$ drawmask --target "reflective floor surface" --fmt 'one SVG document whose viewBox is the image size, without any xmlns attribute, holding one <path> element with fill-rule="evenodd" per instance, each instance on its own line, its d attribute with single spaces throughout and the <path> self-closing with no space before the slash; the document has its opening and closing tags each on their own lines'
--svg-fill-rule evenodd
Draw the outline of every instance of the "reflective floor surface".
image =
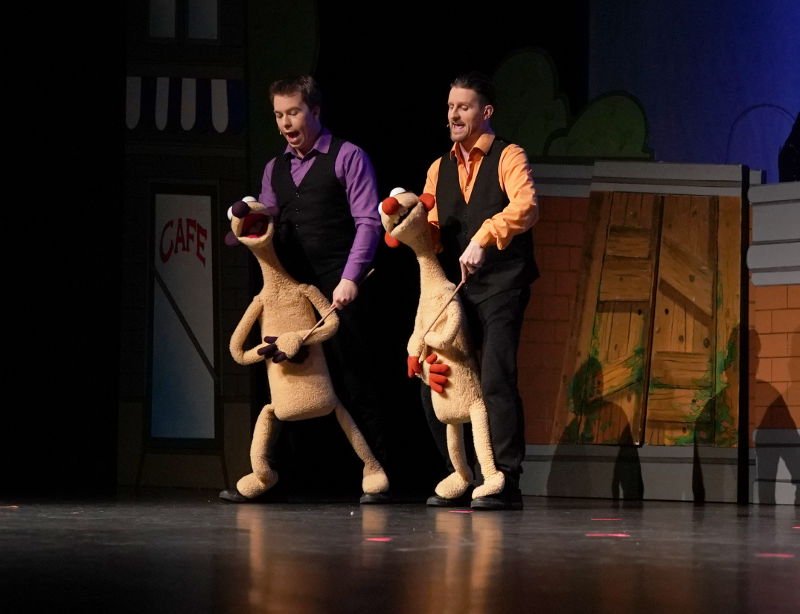
<svg viewBox="0 0 800 614">
<path fill-rule="evenodd" d="M 705 613 L 800 612 L 800 525 L 796 506 L 748 506 L 649 501 L 622 506 L 609 500 L 526 497 L 523 511 L 484 512 L 427 508 L 422 501 L 360 507 L 357 502 L 304 502 L 238 505 L 220 502 L 213 491 L 165 491 L 66 501 L 0 499 L 0 612 L 251 613 L 409 613 L 413 614 L 498 613 Z"/>
</svg>

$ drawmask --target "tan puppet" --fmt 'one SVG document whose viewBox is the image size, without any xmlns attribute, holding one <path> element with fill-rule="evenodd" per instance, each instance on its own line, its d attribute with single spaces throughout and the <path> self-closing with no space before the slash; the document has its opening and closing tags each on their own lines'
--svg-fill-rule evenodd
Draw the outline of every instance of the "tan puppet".
<svg viewBox="0 0 800 614">
<path fill-rule="evenodd" d="M 232 335 L 230 342 L 230 353 L 237 364 L 248 365 L 265 360 L 272 402 L 263 407 L 255 425 L 250 453 L 252 472 L 239 479 L 234 490 L 222 490 L 219 496 L 224 500 L 239 503 L 255 501 L 278 482 L 278 473 L 269 465 L 268 456 L 276 436 L 276 421 L 291 421 L 320 417 L 333 412 L 351 445 L 364 464 L 361 503 L 384 502 L 389 486 L 388 478 L 350 415 L 335 394 L 321 344 L 336 333 L 340 319 L 330 303 L 316 286 L 298 282 L 287 273 L 277 258 L 272 241 L 276 229 L 267 207 L 250 196 L 232 205 L 229 212 L 231 231 L 226 239 L 228 245 L 243 244 L 256 256 L 262 272 L 263 288 L 253 299 Z M 264 343 L 249 349 L 243 348 L 251 331 L 258 324 Z"/>
<path fill-rule="evenodd" d="M 463 424 L 470 421 L 476 455 L 485 481 L 472 492 L 472 499 L 502 492 L 505 479 L 503 473 L 496 468 L 491 444 L 487 411 L 483 401 L 477 366 L 471 353 L 465 330 L 466 322 L 456 286 L 448 280 L 436 256 L 431 227 L 427 220 L 427 212 L 434 206 L 434 197 L 428 193 L 421 196 L 397 188 L 379 206 L 382 223 L 386 232 L 385 241 L 392 248 L 404 243 L 416 253 L 420 273 L 420 297 L 413 331 L 407 345 L 409 377 L 418 376 L 433 389 L 431 395 L 435 415 L 446 427 L 447 447 L 454 471 L 435 487 L 435 494 L 444 499 L 456 499 L 463 496 L 475 478 L 466 458 Z"/>
</svg>

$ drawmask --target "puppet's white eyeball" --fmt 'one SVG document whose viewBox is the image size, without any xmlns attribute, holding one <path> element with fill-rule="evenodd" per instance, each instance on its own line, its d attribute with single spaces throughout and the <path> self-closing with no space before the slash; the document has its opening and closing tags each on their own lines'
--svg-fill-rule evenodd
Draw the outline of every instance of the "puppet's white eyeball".
<svg viewBox="0 0 800 614">
<path fill-rule="evenodd" d="M 232 211 L 232 206 L 229 206 L 228 210 L 227 208 L 227 217 L 229 221 L 231 221 L 233 216 Z"/>
<path fill-rule="evenodd" d="M 250 196 L 246 196 L 241 199 L 245 202 L 255 202 L 256 200 L 254 197 Z"/>
<path fill-rule="evenodd" d="M 392 189 L 389 195 L 393 197 L 399 194 L 405 193 L 407 191 L 403 188 L 401 187 L 397 187 L 393 189 Z"/>
</svg>

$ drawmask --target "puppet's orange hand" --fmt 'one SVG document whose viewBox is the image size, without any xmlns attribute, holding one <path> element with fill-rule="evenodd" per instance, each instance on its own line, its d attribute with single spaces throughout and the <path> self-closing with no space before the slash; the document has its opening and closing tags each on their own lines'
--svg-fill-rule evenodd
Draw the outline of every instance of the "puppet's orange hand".
<svg viewBox="0 0 800 614">
<path fill-rule="evenodd" d="M 433 353 L 426 357 L 425 361 L 430 364 L 428 378 L 430 388 L 438 393 L 443 393 L 449 381 L 448 376 L 450 372 L 450 368 L 447 364 L 441 363 L 437 363 L 438 355 Z"/>
<path fill-rule="evenodd" d="M 410 355 L 407 359 L 407 375 L 410 379 L 417 375 L 421 374 L 422 370 L 417 356 Z"/>
</svg>

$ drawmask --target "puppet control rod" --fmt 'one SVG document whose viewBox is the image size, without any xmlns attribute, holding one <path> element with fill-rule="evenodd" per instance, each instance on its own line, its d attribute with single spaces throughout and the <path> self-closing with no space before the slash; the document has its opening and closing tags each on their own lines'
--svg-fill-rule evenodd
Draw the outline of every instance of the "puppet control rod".
<svg viewBox="0 0 800 614">
<path fill-rule="evenodd" d="M 322 316 L 310 330 L 306 333 L 302 339 L 303 344 L 317 328 L 322 325 L 327 317 L 336 310 L 336 307 L 332 305 Z M 359 284 L 360 285 L 368 278 L 371 276 L 374 271 L 374 267 L 366 274 Z"/>
<path fill-rule="evenodd" d="M 418 357 L 420 362 L 425 358 L 427 344 L 425 344 L 424 339 L 428 332 L 432 329 L 436 322 L 449 305 L 466 282 L 468 278 L 464 278 L 456 287 L 450 296 L 433 319 L 423 335 L 422 334 L 423 346 L 422 356 Z"/>
<path fill-rule="evenodd" d="M 464 278 L 456 287 L 452 293 L 430 324 L 422 336 L 423 340 L 427 333 L 432 329 L 436 322 L 454 298 L 466 281 Z"/>
</svg>

